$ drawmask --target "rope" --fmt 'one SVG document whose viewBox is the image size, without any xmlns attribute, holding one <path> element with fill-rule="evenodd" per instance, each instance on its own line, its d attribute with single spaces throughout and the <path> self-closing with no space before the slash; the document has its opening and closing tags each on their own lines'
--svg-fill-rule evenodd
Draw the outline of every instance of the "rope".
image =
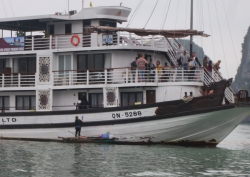
<svg viewBox="0 0 250 177">
<path fill-rule="evenodd" d="M 169 4 L 166 15 L 164 19 L 163 24 L 161 28 L 162 30 L 164 28 L 168 14 L 171 2 L 171 0 L 169 2 Z"/>
<path fill-rule="evenodd" d="M 215 59 L 215 52 L 214 45 L 213 36 L 213 32 L 211 23 L 210 12 L 209 4 L 208 0 L 207 1 L 208 6 L 208 10 L 209 16 L 208 14 L 210 23 L 211 34 L 212 44 L 213 49 L 214 61 Z"/>
<path fill-rule="evenodd" d="M 3 5 L 5 14 L 5 17 L 7 17 L 7 15 L 5 7 L 4 0 L 2 0 Z"/>
<path fill-rule="evenodd" d="M 185 97 L 185 95 L 182 100 L 183 100 L 184 103 L 187 103 L 193 100 L 194 96 L 192 95 L 193 96 L 189 96 Z"/>
<path fill-rule="evenodd" d="M 9 2 L 11 9 L 12 12 L 14 17 L 15 17 L 12 6 L 10 0 L 9 1 Z"/>
<path fill-rule="evenodd" d="M 143 0 L 141 0 L 138 4 L 136 8 L 129 21 L 126 27 L 127 28 L 128 28 L 130 24 L 133 20 L 135 16 L 134 15 L 138 13 L 136 12 L 138 12 L 140 8 L 142 3 L 143 3 Z"/>
<path fill-rule="evenodd" d="M 222 45 L 224 58 L 226 64 L 227 76 L 228 78 L 229 76 L 228 71 L 227 64 L 225 56 L 224 45 L 223 46 L 222 36 L 221 32 L 219 19 L 218 14 L 217 8 L 216 1 L 214 0 L 215 4 L 216 13 L 219 27 L 220 35 L 220 37 Z"/>
<path fill-rule="evenodd" d="M 224 4 L 224 0 L 222 0 L 223 4 L 224 11 L 226 16 L 227 23 L 229 30 L 230 36 L 232 43 L 234 51 L 236 62 L 238 66 L 238 62 L 235 50 L 234 43 L 233 41 L 231 32 L 228 20 L 225 8 Z"/>
<path fill-rule="evenodd" d="M 146 27 L 148 23 L 151 18 L 153 13 L 154 13 L 156 7 L 159 1 L 160 0 L 157 0 L 157 1 L 150 16 L 145 25 L 144 28 Z"/>
</svg>

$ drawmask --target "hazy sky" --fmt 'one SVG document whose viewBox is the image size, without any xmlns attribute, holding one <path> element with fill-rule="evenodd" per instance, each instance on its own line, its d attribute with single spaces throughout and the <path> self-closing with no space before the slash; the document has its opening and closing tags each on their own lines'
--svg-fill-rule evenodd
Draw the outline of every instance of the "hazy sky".
<svg viewBox="0 0 250 177">
<path fill-rule="evenodd" d="M 250 18 L 250 0 L 194 0 L 194 29 L 203 30 L 212 36 L 207 38 L 195 37 L 194 42 L 203 47 L 206 55 L 207 55 L 215 62 L 221 59 L 221 71 L 224 77 L 234 77 L 241 60 L 241 45 L 250 23 L 249 16 Z M 170 6 L 168 13 L 164 29 L 186 29 L 190 28 L 190 0 L 163 0 L 159 0 L 155 10 L 146 28 L 151 29 L 160 29 L 163 23 L 165 16 L 167 7 Z M 65 12 L 68 8 L 68 0 L 0 0 L 0 18 L 37 15 L 49 14 L 53 14 L 56 12 Z M 141 7 L 129 27 L 139 28 L 143 28 L 145 25 L 157 1 L 157 0 L 143 0 Z M 99 6 L 113 6 L 120 5 L 121 1 L 123 6 L 129 7 L 133 10 L 129 17 L 129 20 L 138 4 L 142 0 L 84 0 L 85 7 L 89 7 L 90 1 L 91 1 L 94 7 Z M 80 11 L 82 8 L 82 0 L 69 0 L 69 9 Z M 122 26 L 126 26 L 125 22 Z"/>
</svg>

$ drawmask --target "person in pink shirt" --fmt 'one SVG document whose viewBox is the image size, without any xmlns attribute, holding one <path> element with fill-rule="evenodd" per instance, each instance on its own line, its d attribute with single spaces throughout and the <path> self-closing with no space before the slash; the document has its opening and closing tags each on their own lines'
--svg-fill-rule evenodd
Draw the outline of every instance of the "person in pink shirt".
<svg viewBox="0 0 250 177">
<path fill-rule="evenodd" d="M 140 79 L 140 82 L 145 82 L 145 76 L 146 64 L 148 64 L 148 62 L 145 58 L 145 55 L 143 54 L 141 54 L 139 60 L 138 58 L 136 62 L 137 62 L 138 71 Z"/>
</svg>

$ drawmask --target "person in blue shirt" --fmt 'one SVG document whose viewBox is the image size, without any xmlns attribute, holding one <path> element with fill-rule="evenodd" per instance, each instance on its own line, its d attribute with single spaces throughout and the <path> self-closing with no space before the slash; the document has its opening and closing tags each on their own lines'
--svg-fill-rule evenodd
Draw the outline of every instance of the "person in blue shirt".
<svg viewBox="0 0 250 177">
<path fill-rule="evenodd" d="M 76 129 L 75 133 L 75 137 L 77 137 L 77 135 L 80 137 L 81 130 L 82 124 L 83 123 L 78 117 L 77 115 L 75 118 L 75 131 Z"/>
</svg>

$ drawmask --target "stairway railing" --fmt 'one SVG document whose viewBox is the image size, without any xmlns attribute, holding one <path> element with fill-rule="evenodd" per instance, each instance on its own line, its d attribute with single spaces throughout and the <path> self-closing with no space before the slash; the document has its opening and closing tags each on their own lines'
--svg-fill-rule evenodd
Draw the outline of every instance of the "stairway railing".
<svg viewBox="0 0 250 177">
<path fill-rule="evenodd" d="M 212 82 L 218 82 L 223 79 L 219 72 L 213 68 L 211 75 L 206 69 L 205 67 L 204 69 L 204 78 L 203 80 L 205 85 L 209 86 Z M 229 103 L 233 103 L 235 102 L 234 97 L 235 94 L 231 88 L 232 87 L 227 87 L 225 90 L 224 94 L 226 99 L 227 99 Z"/>
</svg>

